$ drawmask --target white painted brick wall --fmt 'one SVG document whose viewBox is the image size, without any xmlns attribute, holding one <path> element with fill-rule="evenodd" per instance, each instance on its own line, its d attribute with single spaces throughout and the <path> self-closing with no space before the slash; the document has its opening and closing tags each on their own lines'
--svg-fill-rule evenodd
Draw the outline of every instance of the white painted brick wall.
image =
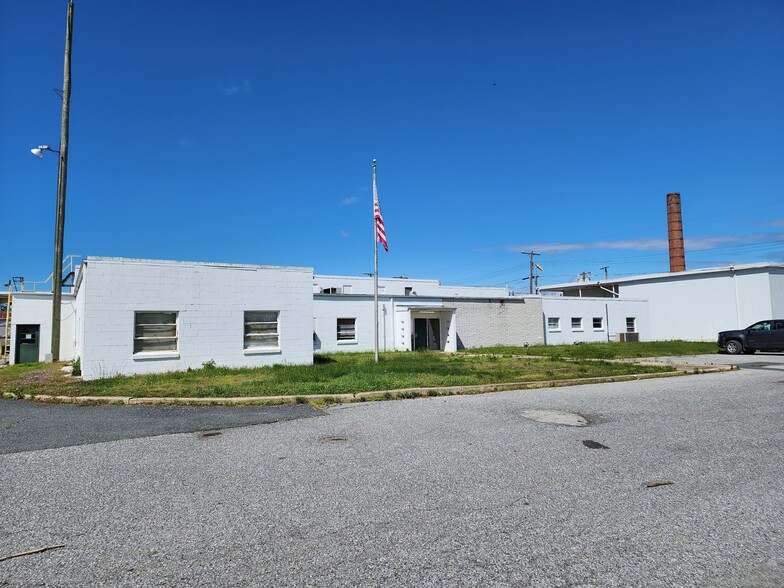
<svg viewBox="0 0 784 588">
<path fill-rule="evenodd" d="M 308 268 L 286 268 L 98 258 L 87 258 L 87 269 L 81 288 L 84 298 L 82 369 L 85 380 L 122 374 L 137 374 L 200 368 L 204 362 L 212 360 L 218 365 L 234 367 L 252 367 L 279 363 L 312 364 L 312 332 L 313 318 L 312 271 Z M 178 357 L 144 358 L 133 353 L 134 317 L 136 311 L 178 311 Z M 251 353 L 243 350 L 245 310 L 279 310 L 280 351 L 272 353 Z"/>
<path fill-rule="evenodd" d="M 456 315 L 457 349 L 482 347 L 498 345 L 523 345 L 527 343 L 531 345 L 544 343 L 542 323 L 542 304 L 540 298 L 517 297 L 513 298 L 468 301 L 460 300 L 445 300 L 445 306 L 457 308 Z"/>
</svg>

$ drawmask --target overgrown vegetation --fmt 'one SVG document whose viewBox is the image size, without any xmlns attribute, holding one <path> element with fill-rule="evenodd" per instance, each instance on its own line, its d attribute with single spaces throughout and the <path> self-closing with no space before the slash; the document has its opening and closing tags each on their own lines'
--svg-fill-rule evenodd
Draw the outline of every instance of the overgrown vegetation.
<svg viewBox="0 0 784 588">
<path fill-rule="evenodd" d="M 630 343 L 626 342 L 596 343 L 583 343 L 575 345 L 539 345 L 526 347 L 502 346 L 462 350 L 461 353 L 478 354 L 500 354 L 534 356 L 559 357 L 581 359 L 601 359 L 644 358 L 668 356 L 706 354 L 713 354 L 717 352 L 716 342 L 693 342 L 678 340 L 672 341 L 659 341 Z"/>
<path fill-rule="evenodd" d="M 232 369 L 206 362 L 203 368 L 188 371 L 127 377 L 121 376 L 86 382 L 70 379 L 62 375 L 58 365 L 13 366 L 0 371 L 0 387 L 4 392 L 42 394 L 150 397 L 160 396 L 179 397 L 232 397 L 353 393 L 367 391 L 536 381 L 663 372 L 671 368 L 601 361 L 569 361 L 560 357 L 536 358 L 515 355 L 504 357 L 426 352 L 381 353 L 380 363 L 374 364 L 372 353 L 318 354 L 312 366 L 280 365 L 262 368 Z"/>
</svg>

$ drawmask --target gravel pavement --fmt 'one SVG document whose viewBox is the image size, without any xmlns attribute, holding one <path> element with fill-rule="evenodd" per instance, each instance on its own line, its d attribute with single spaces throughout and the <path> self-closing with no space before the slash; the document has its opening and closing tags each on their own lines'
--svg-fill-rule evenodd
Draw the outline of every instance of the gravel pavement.
<svg viewBox="0 0 784 588">
<path fill-rule="evenodd" d="M 752 364 L 740 371 L 663 379 L 468 396 L 352 404 L 328 409 L 326 416 L 224 430 L 221 435 L 180 434 L 0 455 L 0 556 L 54 544 L 65 544 L 61 549 L 0 562 L 0 586 L 526 586 L 549 587 L 633 586 L 772 587 L 784 584 L 784 355 L 760 354 L 736 360 Z M 528 410 L 556 410 L 580 414 L 590 422 L 585 428 L 535 422 L 521 415 Z"/>
</svg>

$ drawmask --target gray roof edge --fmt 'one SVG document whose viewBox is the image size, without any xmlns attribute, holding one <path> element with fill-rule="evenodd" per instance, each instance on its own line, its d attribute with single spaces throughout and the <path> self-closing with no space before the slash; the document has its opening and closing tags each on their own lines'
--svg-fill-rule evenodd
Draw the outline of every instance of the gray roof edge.
<svg viewBox="0 0 784 588">
<path fill-rule="evenodd" d="M 468 296 L 440 295 L 436 294 L 432 295 L 425 295 L 407 296 L 403 294 L 390 294 L 386 292 L 379 292 L 379 299 L 394 299 L 397 301 L 409 300 L 416 301 L 422 301 L 432 299 L 446 300 L 475 301 L 500 300 L 503 301 L 520 301 L 536 299 L 542 299 L 542 296 L 533 295 L 519 296 L 482 296 L 472 295 Z M 350 293 L 352 294 L 339 293 L 331 294 L 318 292 L 314 292 L 313 297 L 321 297 L 329 299 L 340 298 L 373 298 L 373 293 Z"/>
<path fill-rule="evenodd" d="M 555 290 L 566 288 L 572 289 L 591 286 L 608 285 L 623 283 L 642 281 L 648 281 L 665 278 L 680 277 L 687 277 L 705 274 L 771 268 L 784 269 L 784 263 L 774 262 L 756 262 L 747 264 L 737 264 L 726 266 L 688 270 L 681 272 L 664 272 L 653 274 L 644 274 L 640 275 L 614 279 L 601 280 L 582 282 L 573 282 L 544 286 L 540 286 L 540 290 L 546 291 Z"/>
<path fill-rule="evenodd" d="M 413 278 L 409 278 L 387 277 L 379 276 L 379 280 L 395 281 L 400 282 L 412 282 L 434 284 L 441 286 L 440 280 L 435 279 Z M 364 281 L 369 280 L 373 280 L 372 276 L 358 276 L 338 275 L 314 274 L 314 280 L 321 279 L 361 280 Z"/>
<path fill-rule="evenodd" d="M 304 272 L 313 273 L 313 267 L 295 266 L 285 266 L 250 264 L 237 264 L 218 262 L 206 262 L 171 260 L 166 260 L 135 258 L 114 257 L 96 256 L 89 256 L 84 258 L 84 262 L 106 262 L 111 263 L 116 262 L 129 264 L 174 266 L 207 267 L 250 270 L 265 269 L 269 269 L 283 271 Z"/>
</svg>

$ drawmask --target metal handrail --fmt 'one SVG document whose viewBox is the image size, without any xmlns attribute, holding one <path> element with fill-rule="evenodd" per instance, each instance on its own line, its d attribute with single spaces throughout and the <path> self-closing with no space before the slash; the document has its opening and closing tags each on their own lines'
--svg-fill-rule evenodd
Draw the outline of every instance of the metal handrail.
<svg viewBox="0 0 784 588">
<path fill-rule="evenodd" d="M 51 283 L 53 278 L 53 271 L 45 280 L 39 281 L 25 281 L 22 286 L 22 291 L 24 291 L 27 286 L 27 291 L 52 291 L 52 287 L 51 285 L 45 290 L 41 287 L 45 284 Z M 78 266 L 83 258 L 81 255 L 71 254 L 63 258 L 63 274 L 66 275 L 75 272 L 75 267 Z M 78 259 L 79 263 L 74 262 Z M 28 287 L 32 285 L 32 289 Z"/>
</svg>

